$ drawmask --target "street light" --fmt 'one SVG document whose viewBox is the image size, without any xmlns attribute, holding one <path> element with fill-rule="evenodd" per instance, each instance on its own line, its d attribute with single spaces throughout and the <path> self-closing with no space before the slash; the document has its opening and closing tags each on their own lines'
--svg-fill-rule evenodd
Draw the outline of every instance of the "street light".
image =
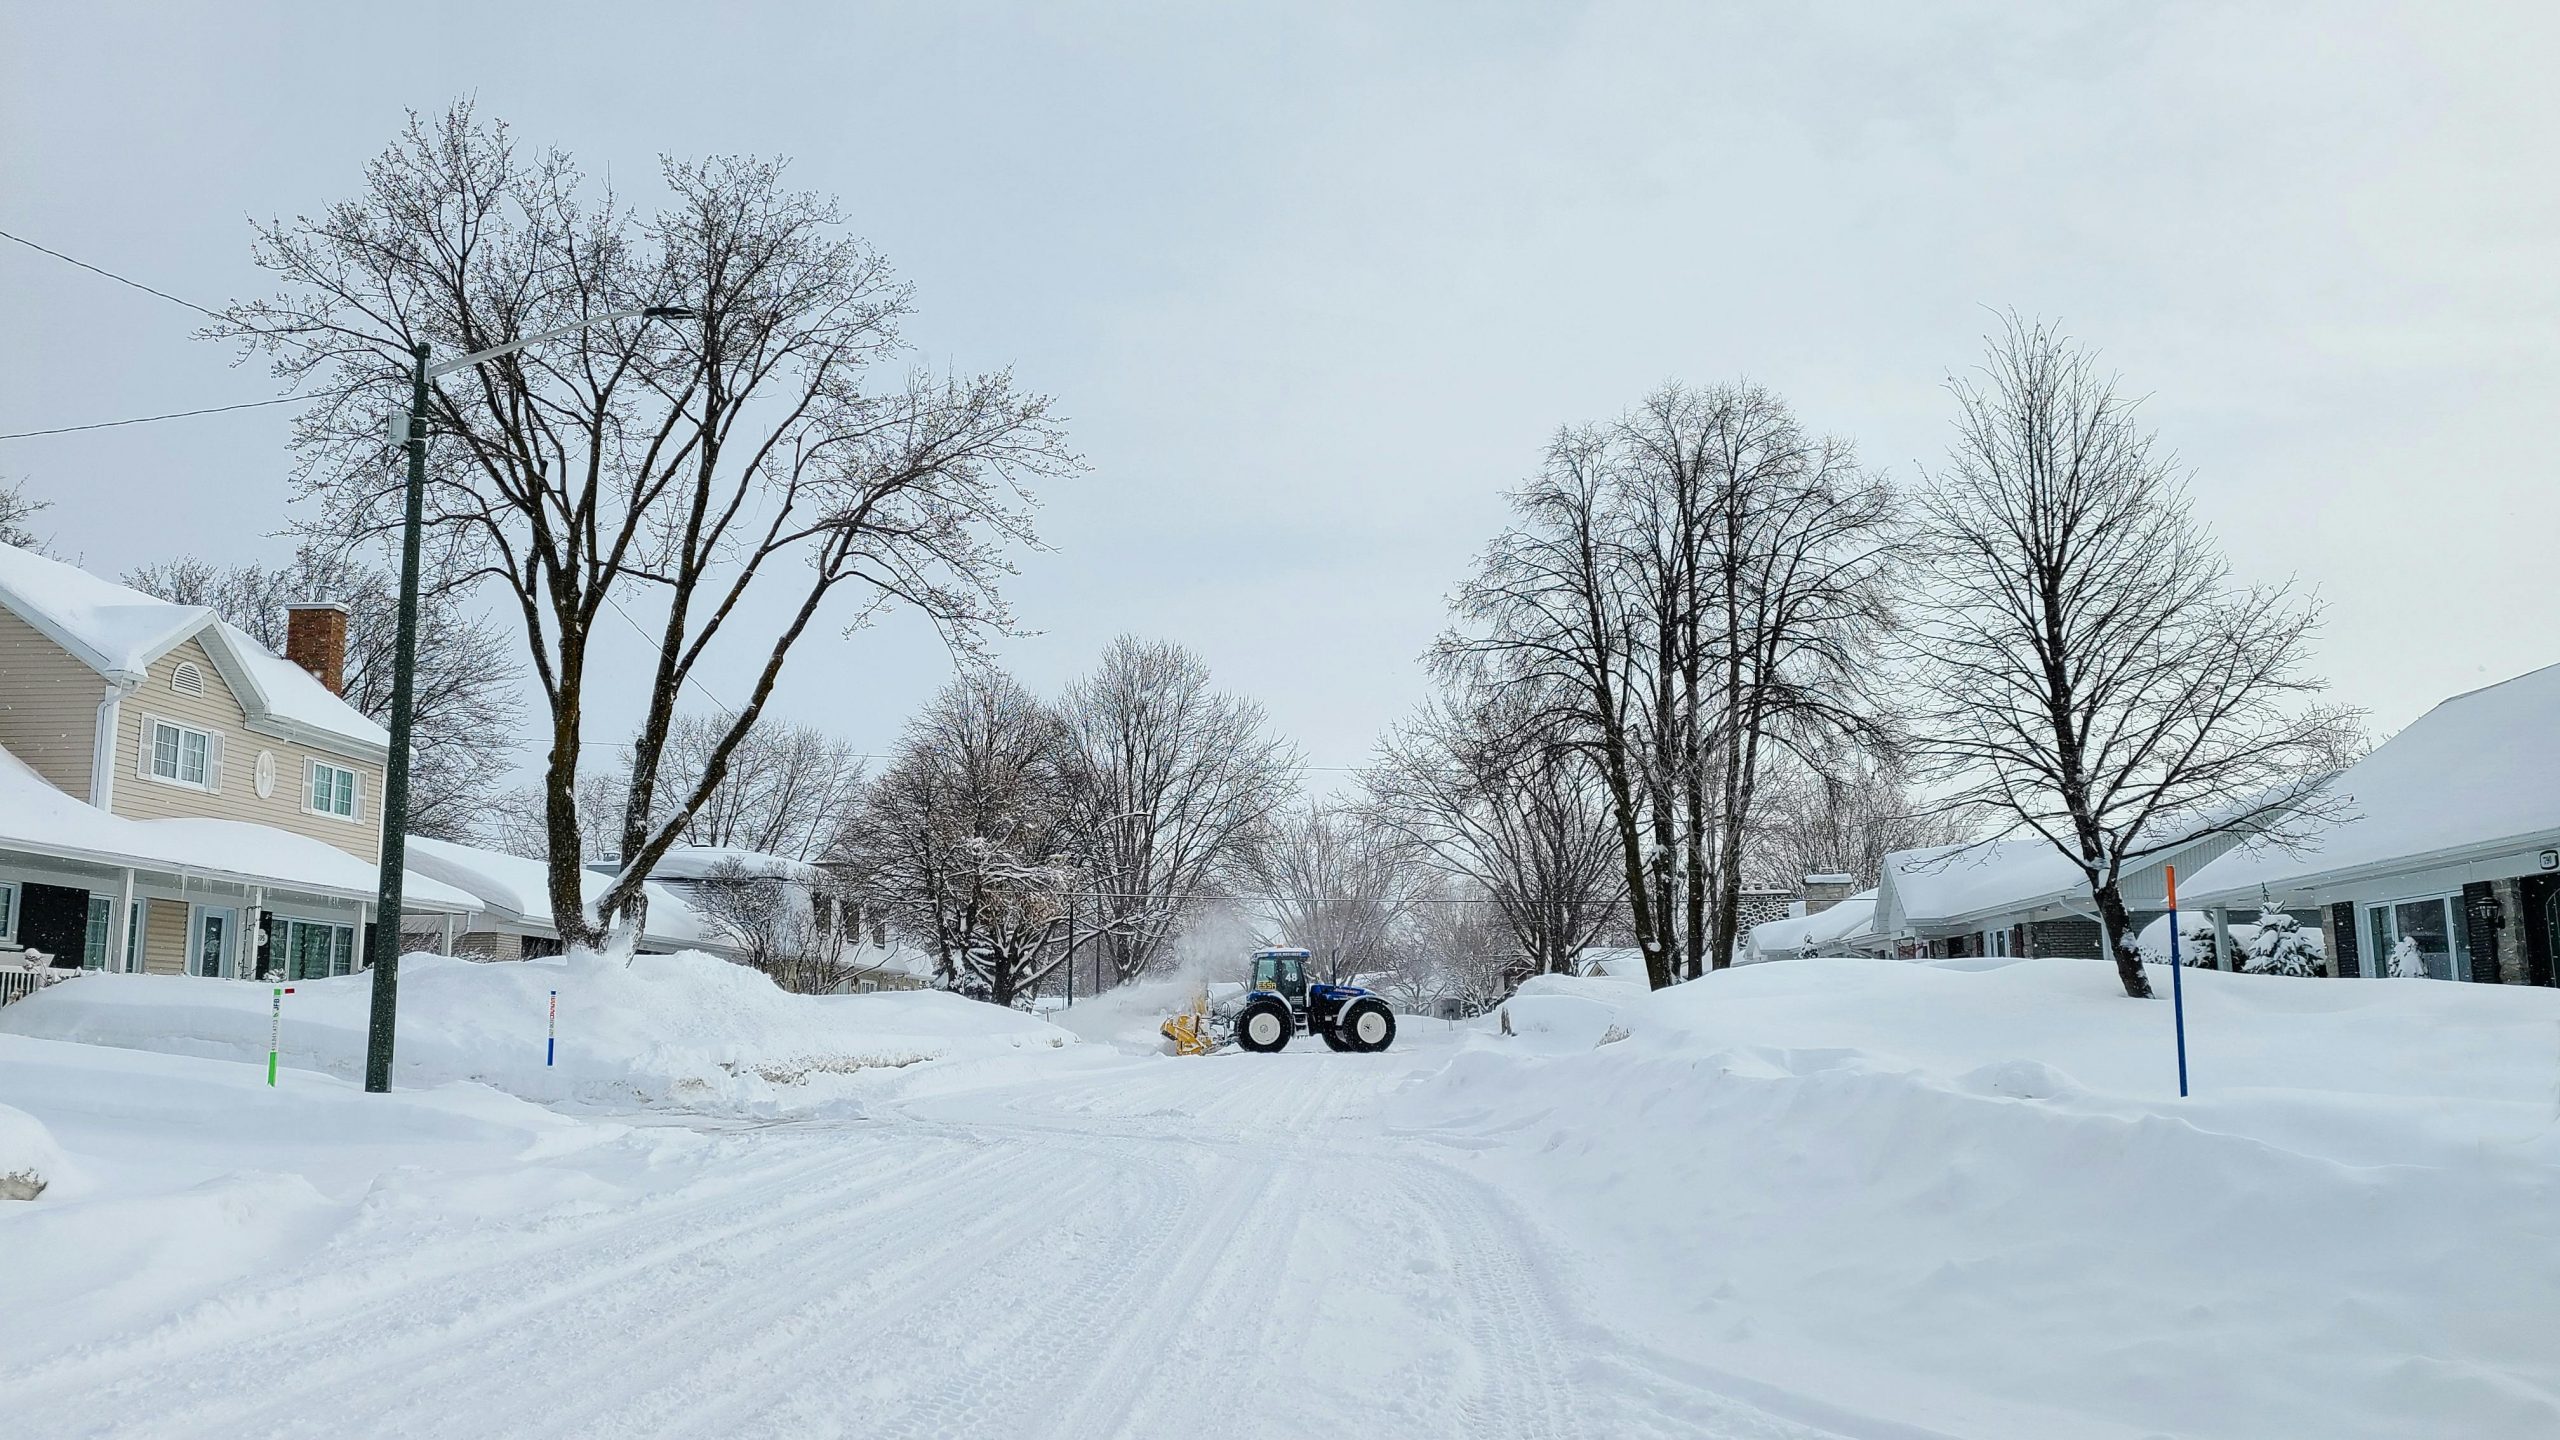
<svg viewBox="0 0 2560 1440">
<path fill-rule="evenodd" d="M 387 764 L 381 806 L 381 834 L 375 924 L 390 929 L 388 953 L 371 956 L 370 1012 L 365 1087 L 372 1094 L 390 1090 L 396 1013 L 411 737 L 429 381 L 545 341 L 625 319 L 690 320 L 697 312 L 686 306 L 648 306 L 605 313 L 430 367 L 430 346 L 422 340 L 413 346 L 413 396 L 406 427 L 407 471 L 404 502 L 401 580 Z"/>
</svg>

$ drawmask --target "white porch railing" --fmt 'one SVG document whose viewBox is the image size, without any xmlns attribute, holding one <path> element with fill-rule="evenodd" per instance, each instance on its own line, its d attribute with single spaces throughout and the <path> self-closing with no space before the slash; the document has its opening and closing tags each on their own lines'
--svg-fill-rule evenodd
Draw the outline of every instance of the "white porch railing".
<svg viewBox="0 0 2560 1440">
<path fill-rule="evenodd" d="M 0 963 L 0 1005 L 11 1003 L 52 984 L 85 973 L 77 969 L 59 969 L 48 966 L 32 968 Z"/>
</svg>

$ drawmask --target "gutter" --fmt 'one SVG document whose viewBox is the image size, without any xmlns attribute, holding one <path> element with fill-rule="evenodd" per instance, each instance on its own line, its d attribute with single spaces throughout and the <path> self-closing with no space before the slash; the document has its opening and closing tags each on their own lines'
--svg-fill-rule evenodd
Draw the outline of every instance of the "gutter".
<svg viewBox="0 0 2560 1440">
<path fill-rule="evenodd" d="M 141 686 L 146 678 L 142 673 L 126 670 L 106 671 L 107 687 L 97 710 L 91 761 L 92 771 L 88 802 L 94 808 L 111 814 L 112 808 L 121 700 Z"/>
</svg>

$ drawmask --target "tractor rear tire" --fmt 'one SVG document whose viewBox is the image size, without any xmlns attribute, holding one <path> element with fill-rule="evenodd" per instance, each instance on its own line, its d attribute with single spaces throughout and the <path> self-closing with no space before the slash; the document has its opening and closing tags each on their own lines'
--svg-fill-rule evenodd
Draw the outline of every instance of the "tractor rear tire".
<svg viewBox="0 0 2560 1440">
<path fill-rule="evenodd" d="M 1395 1017 L 1390 1007 L 1375 998 L 1364 998 L 1353 1002 L 1336 1017 L 1336 1027 L 1343 1035 L 1350 1049 L 1372 1053 L 1386 1050 L 1391 1046 L 1395 1033 Z"/>
<path fill-rule="evenodd" d="M 1336 1052 L 1354 1052 L 1358 1047 L 1347 1026 L 1345 1012 L 1337 1011 L 1328 1021 L 1317 1028 L 1328 1048 Z"/>
<path fill-rule="evenodd" d="M 1295 1029 L 1295 1019 L 1288 1006 L 1280 1002 L 1266 1000 L 1249 1005 L 1239 1017 L 1236 1028 L 1237 1043 L 1244 1049 L 1257 1053 L 1275 1053 L 1285 1048 Z"/>
</svg>

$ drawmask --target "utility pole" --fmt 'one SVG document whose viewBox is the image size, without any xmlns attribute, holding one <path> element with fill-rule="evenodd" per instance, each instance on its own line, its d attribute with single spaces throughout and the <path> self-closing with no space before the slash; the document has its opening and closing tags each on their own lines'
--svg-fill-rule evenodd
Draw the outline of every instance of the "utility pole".
<svg viewBox="0 0 2560 1440">
<path fill-rule="evenodd" d="M 554 338 L 625 319 L 690 319 L 696 312 L 680 305 L 614 310 L 430 367 L 431 348 L 423 339 L 412 344 L 413 390 L 405 431 L 407 470 L 404 499 L 401 578 L 389 737 L 382 797 L 374 953 L 367 957 L 372 970 L 365 1087 L 369 1093 L 388 1093 L 392 1074 L 403 897 L 411 738 L 414 715 L 414 679 L 426 446 L 431 380 Z"/>
<path fill-rule="evenodd" d="M 393 690 L 379 840 L 378 896 L 371 956 L 370 1007 L 365 1087 L 369 1093 L 388 1093 L 392 1074 L 405 869 L 405 829 L 408 804 L 410 746 L 414 715 L 414 683 L 428 399 L 430 346 L 422 340 L 413 345 L 413 393 L 408 418 L 400 599 L 394 661 Z"/>
</svg>

